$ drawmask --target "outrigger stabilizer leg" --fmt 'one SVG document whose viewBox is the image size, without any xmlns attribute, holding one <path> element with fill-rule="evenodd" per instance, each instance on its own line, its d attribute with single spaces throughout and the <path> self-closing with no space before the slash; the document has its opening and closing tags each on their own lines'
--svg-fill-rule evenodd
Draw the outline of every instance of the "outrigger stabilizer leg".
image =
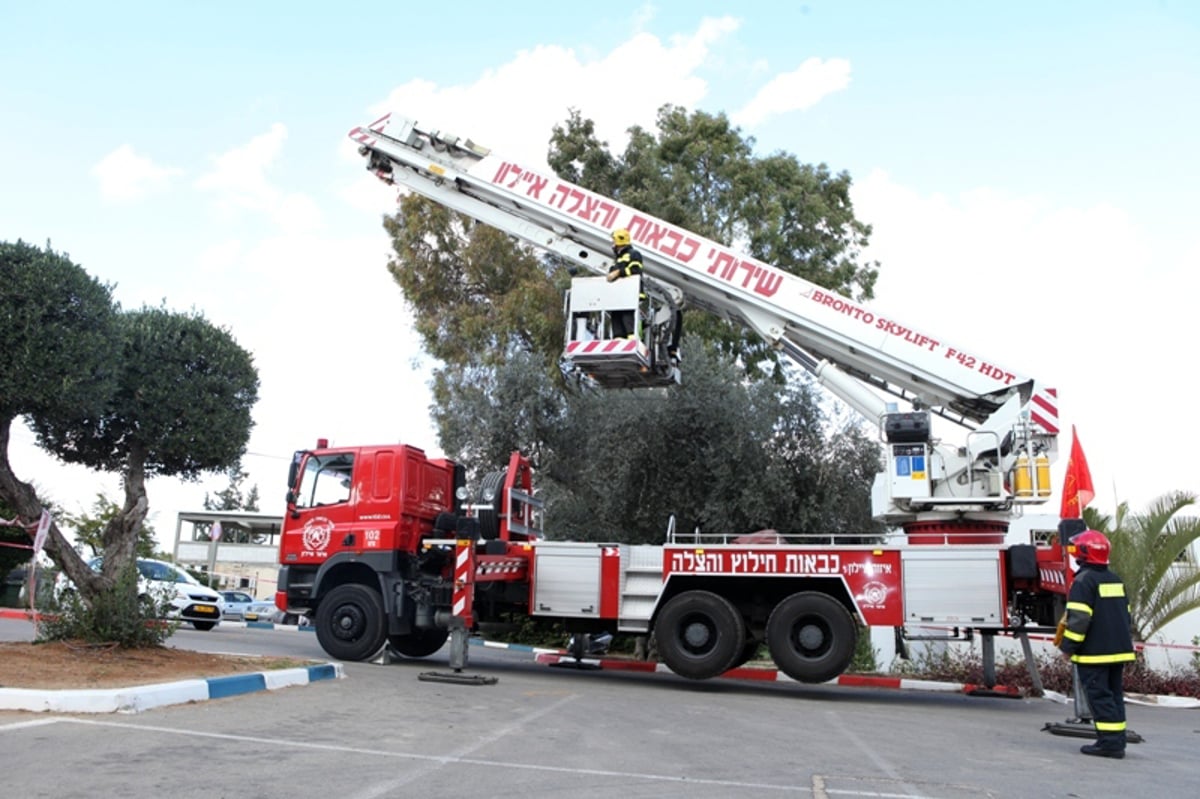
<svg viewBox="0 0 1200 799">
<path fill-rule="evenodd" d="M 467 665 L 468 659 L 469 633 L 463 624 L 452 624 L 450 632 L 450 653 L 449 662 L 452 672 L 423 672 L 418 675 L 418 680 L 468 685 L 491 685 L 498 683 L 498 678 L 480 675 L 469 675 L 462 672 Z"/>
</svg>

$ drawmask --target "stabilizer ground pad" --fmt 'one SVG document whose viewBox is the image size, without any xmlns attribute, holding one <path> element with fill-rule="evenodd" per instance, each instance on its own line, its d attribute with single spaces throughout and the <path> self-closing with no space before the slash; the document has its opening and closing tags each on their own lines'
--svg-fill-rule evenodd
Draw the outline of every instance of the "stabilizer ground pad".
<svg viewBox="0 0 1200 799">
<path fill-rule="evenodd" d="M 467 685 L 492 685 L 498 683 L 498 678 L 479 675 L 470 675 L 454 672 L 424 672 L 417 675 L 420 681 L 440 682 Z"/>
</svg>

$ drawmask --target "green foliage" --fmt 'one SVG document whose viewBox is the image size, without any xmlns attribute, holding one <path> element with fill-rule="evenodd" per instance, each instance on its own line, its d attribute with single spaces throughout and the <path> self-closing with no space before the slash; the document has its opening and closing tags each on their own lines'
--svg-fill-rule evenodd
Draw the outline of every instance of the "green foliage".
<svg viewBox="0 0 1200 799">
<path fill-rule="evenodd" d="M 120 324 L 122 351 L 118 388 L 102 415 L 60 420 L 32 419 L 41 442 L 64 460 L 102 470 L 128 473 L 132 468 L 147 477 L 159 475 L 196 479 L 201 473 L 225 469 L 239 461 L 252 426 L 251 409 L 257 398 L 258 378 L 250 354 L 238 345 L 229 333 L 208 323 L 202 316 L 176 313 L 163 309 L 145 308 L 122 315 Z"/>
<path fill-rule="evenodd" d="M 872 646 L 870 628 L 864 627 L 859 627 L 854 656 L 848 669 L 850 673 L 867 674 L 878 673 L 880 666 L 878 659 L 879 651 Z"/>
<path fill-rule="evenodd" d="M 259 494 L 257 485 L 252 486 L 248 492 L 243 493 L 242 484 L 248 476 L 238 463 L 229 467 L 225 472 L 229 480 L 229 485 L 212 497 L 206 492 L 203 504 L 204 509 L 212 511 L 237 510 L 252 512 L 259 512 Z"/>
<path fill-rule="evenodd" d="M 507 234 L 472 221 L 432 201 L 413 195 L 402 198 L 397 215 L 384 219 L 384 227 L 392 238 L 394 254 L 387 267 L 416 311 L 415 327 L 430 355 L 449 364 L 477 363 L 490 366 L 504 361 L 515 351 L 552 352 L 561 347 L 563 320 L 561 289 L 566 285 L 566 271 L 543 263 L 538 256 L 522 248 Z"/>
<path fill-rule="evenodd" d="M 0 425 L 7 429 L 13 418 L 24 415 L 34 419 L 62 420 L 98 414 L 115 386 L 118 358 L 117 309 L 113 302 L 110 288 L 98 282 L 64 255 L 36 248 L 19 240 L 15 243 L 0 242 L 0 340 L 4 344 L 0 361 Z"/>
<path fill-rule="evenodd" d="M 459 461 L 472 467 L 471 479 L 477 479 L 482 474 L 503 467 L 514 450 L 522 450 L 532 458 L 536 468 L 542 468 L 546 461 L 547 448 L 551 447 L 568 411 L 566 395 L 550 376 L 551 367 L 541 355 L 517 351 L 508 361 L 490 368 L 479 366 L 447 366 L 441 372 L 454 388 L 442 393 L 441 399 L 431 410 L 443 447 Z"/>
<path fill-rule="evenodd" d="M 1085 508 L 1083 516 L 1089 527 L 1107 535 L 1111 543 L 1110 567 L 1123 579 L 1130 605 L 1132 631 L 1136 640 L 1148 641 L 1168 624 L 1200 606 L 1200 572 L 1191 552 L 1200 535 L 1200 519 L 1183 513 L 1198 502 L 1195 494 L 1177 491 L 1166 494 L 1152 502 L 1144 512 L 1130 513 L 1127 503 L 1119 503 L 1115 517 L 1106 516 L 1091 508 Z"/>
<path fill-rule="evenodd" d="M 112 586 L 86 599 L 76 590 L 66 590 L 52 603 L 48 613 L 42 617 L 38 630 L 38 641 L 79 641 L 91 644 L 114 644 L 122 648 L 140 648 L 160 646 L 178 629 L 178 623 L 164 620 L 170 605 L 169 597 L 138 596 L 138 572 L 132 563 L 119 572 Z"/>
<path fill-rule="evenodd" d="M 910 678 L 976 685 L 984 685 L 983 657 L 977 650 L 952 647 L 937 653 L 926 651 L 894 667 L 893 672 Z M 1169 695 L 1200 698 L 1200 673 L 1194 669 L 1174 668 L 1165 671 L 1149 669 L 1144 663 L 1132 663 L 1126 666 L 1123 677 L 1124 689 L 1127 694 Z M 1035 665 L 1044 689 L 1070 696 L 1073 690 L 1073 666 L 1057 654 L 1035 654 Z M 1004 657 L 998 657 L 995 670 L 996 684 L 1021 690 L 1028 693 L 1034 688 L 1024 657 L 1008 652 Z"/>
<path fill-rule="evenodd" d="M 103 534 L 121 513 L 121 506 L 102 493 L 98 493 L 92 505 L 91 514 L 85 512 L 78 515 L 64 514 L 61 518 L 63 523 L 73 528 L 77 544 L 88 548 L 92 556 L 103 554 L 104 549 Z M 150 558 L 156 557 L 157 543 L 155 529 L 144 521 L 138 533 L 138 538 L 135 550 L 137 557 Z"/>
<path fill-rule="evenodd" d="M 865 438 L 853 427 L 831 427 L 815 396 L 801 382 L 788 386 L 740 381 L 735 365 L 688 340 L 683 341 L 687 378 L 664 392 L 589 392 L 569 397 L 565 416 L 553 430 L 538 478 L 547 506 L 547 529 L 564 539 L 645 543 L 661 543 L 672 514 L 679 532 L 744 533 L 769 528 L 785 533 L 879 532 L 869 513 L 869 492 L 879 456 L 876 443 Z"/>
</svg>

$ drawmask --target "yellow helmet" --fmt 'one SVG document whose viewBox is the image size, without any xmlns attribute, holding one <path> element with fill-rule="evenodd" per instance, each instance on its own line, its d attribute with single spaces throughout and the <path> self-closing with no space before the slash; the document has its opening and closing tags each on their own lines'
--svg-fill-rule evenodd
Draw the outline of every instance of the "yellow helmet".
<svg viewBox="0 0 1200 799">
<path fill-rule="evenodd" d="M 613 247 L 621 247 L 631 245 L 631 235 L 628 229 L 621 228 L 613 231 L 612 236 Z"/>
</svg>

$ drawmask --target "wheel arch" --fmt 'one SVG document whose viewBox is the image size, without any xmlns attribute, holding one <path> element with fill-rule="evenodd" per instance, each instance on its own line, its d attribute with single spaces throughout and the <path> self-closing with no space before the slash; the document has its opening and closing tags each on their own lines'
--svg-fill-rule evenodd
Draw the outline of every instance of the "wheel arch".
<svg viewBox="0 0 1200 799">
<path fill-rule="evenodd" d="M 346 555 L 335 555 L 322 564 L 315 575 L 312 598 L 312 613 L 319 606 L 322 599 L 335 588 L 342 585 L 354 583 L 373 588 L 381 594 L 385 610 L 390 614 L 393 609 L 394 600 L 391 591 L 387 590 L 390 582 L 398 578 L 391 562 L 384 553 L 379 553 L 379 557 Z"/>
</svg>

